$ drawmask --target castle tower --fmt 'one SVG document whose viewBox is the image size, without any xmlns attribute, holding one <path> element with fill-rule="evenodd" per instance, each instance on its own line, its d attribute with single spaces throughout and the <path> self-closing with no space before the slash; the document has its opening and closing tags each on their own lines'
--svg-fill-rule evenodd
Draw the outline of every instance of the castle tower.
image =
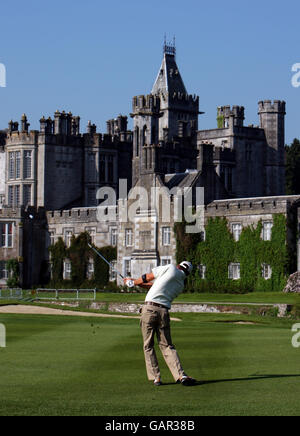
<svg viewBox="0 0 300 436">
<path fill-rule="evenodd" d="M 285 195 L 285 126 L 286 104 L 284 101 L 275 100 L 274 103 L 270 100 L 269 100 L 259 102 L 259 108 L 260 126 L 265 132 L 267 147 L 265 155 L 265 171 L 266 195 Z"/>
<path fill-rule="evenodd" d="M 158 139 L 159 120 L 162 115 L 160 108 L 160 98 L 151 94 L 146 96 L 138 96 L 133 98 L 133 112 L 131 115 L 134 121 L 133 132 L 133 186 L 141 175 L 159 171 L 157 156 L 159 137 Z"/>
<path fill-rule="evenodd" d="M 174 137 L 192 136 L 198 129 L 199 101 L 199 97 L 195 96 L 189 95 L 183 81 L 176 62 L 176 50 L 175 41 L 171 44 L 164 43 L 163 58 L 162 63 L 151 93 L 156 96 L 160 97 L 161 108 L 162 116 L 159 122 L 159 140 L 167 142 L 172 141 Z"/>
<path fill-rule="evenodd" d="M 219 128 L 229 128 L 235 126 L 239 127 L 243 127 L 245 118 L 245 111 L 244 107 L 238 106 L 233 106 L 232 108 L 229 106 L 218 107 L 218 115 L 217 119 Z"/>
</svg>

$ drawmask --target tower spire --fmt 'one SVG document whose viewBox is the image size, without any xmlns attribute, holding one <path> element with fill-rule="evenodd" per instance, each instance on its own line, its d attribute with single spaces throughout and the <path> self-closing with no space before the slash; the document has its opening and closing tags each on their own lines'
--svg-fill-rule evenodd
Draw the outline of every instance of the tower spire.
<svg viewBox="0 0 300 436">
<path fill-rule="evenodd" d="M 166 55 L 164 54 L 170 55 L 175 57 L 176 55 L 176 39 L 174 35 L 173 42 L 167 42 L 166 35 L 165 33 L 164 39 L 163 54 Z"/>
</svg>

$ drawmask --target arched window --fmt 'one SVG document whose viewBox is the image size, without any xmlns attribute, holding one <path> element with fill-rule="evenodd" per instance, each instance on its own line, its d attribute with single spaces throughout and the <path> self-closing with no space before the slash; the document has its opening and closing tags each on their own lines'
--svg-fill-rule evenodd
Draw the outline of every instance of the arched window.
<svg viewBox="0 0 300 436">
<path fill-rule="evenodd" d="M 140 134 L 139 127 L 136 127 L 135 130 L 135 145 L 136 153 L 136 157 L 139 157 L 139 142 L 140 144 L 139 138 L 140 140 L 139 136 Z"/>
<path fill-rule="evenodd" d="M 147 126 L 144 126 L 143 131 L 142 141 L 142 145 L 145 146 L 147 143 Z"/>
</svg>

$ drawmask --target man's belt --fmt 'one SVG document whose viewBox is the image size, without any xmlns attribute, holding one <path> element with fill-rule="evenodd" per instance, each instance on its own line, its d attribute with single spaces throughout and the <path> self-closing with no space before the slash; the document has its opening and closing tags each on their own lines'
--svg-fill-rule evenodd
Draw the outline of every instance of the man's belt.
<svg viewBox="0 0 300 436">
<path fill-rule="evenodd" d="M 145 305 L 150 305 L 164 309 L 169 310 L 169 308 L 163 305 L 153 302 L 145 302 Z"/>
</svg>

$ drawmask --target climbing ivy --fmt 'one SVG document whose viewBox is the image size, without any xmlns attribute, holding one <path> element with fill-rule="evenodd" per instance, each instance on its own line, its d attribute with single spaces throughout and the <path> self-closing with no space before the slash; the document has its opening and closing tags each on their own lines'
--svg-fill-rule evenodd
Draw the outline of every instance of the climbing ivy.
<svg viewBox="0 0 300 436">
<path fill-rule="evenodd" d="M 7 261 L 6 266 L 8 272 L 8 276 L 7 285 L 10 288 L 16 288 L 20 286 L 20 268 L 18 259 L 12 259 Z"/>
<path fill-rule="evenodd" d="M 52 269 L 52 279 L 50 283 L 51 287 L 60 287 L 63 281 L 64 259 L 65 261 L 67 249 L 64 242 L 62 238 L 59 238 L 57 242 L 49 248 L 50 258 Z"/>
<path fill-rule="evenodd" d="M 59 287 L 64 288 L 68 288 L 72 287 L 79 288 L 103 288 L 110 284 L 110 273 L 108 265 L 94 252 L 90 248 L 87 244 L 91 244 L 91 236 L 86 232 L 81 234 L 77 237 L 73 236 L 71 240 L 71 244 L 68 249 L 61 237 L 55 245 L 51 246 L 49 250 L 51 255 L 52 273 L 52 278 L 50 286 L 55 288 Z M 94 246 L 109 262 L 117 259 L 117 251 L 115 247 L 104 247 L 100 249 Z M 71 280 L 63 280 L 64 262 L 67 258 L 71 263 Z M 88 264 L 91 259 L 94 263 L 94 275 L 89 279 L 87 276 L 87 270 Z"/>
<path fill-rule="evenodd" d="M 225 119 L 223 115 L 218 115 L 217 120 L 218 129 L 223 129 L 224 127 L 224 121 Z"/>
<path fill-rule="evenodd" d="M 193 274 L 189 279 L 187 285 L 187 291 L 205 292 L 242 293 L 254 291 L 278 291 L 284 288 L 293 260 L 287 244 L 287 221 L 285 215 L 274 215 L 271 241 L 262 241 L 262 221 L 256 227 L 252 226 L 246 227 L 242 231 L 239 242 L 235 242 L 226 218 L 212 218 L 208 220 L 205 230 L 206 240 L 193 244 L 189 236 L 175 227 L 178 251 L 180 259 L 186 258 L 192 261 L 196 267 Z M 228 269 L 231 263 L 240 263 L 241 280 L 229 280 Z M 262 277 L 262 264 L 270 265 L 272 270 L 272 277 L 268 281 Z M 206 267 L 205 279 L 200 278 L 198 267 L 202 264 Z"/>
</svg>

